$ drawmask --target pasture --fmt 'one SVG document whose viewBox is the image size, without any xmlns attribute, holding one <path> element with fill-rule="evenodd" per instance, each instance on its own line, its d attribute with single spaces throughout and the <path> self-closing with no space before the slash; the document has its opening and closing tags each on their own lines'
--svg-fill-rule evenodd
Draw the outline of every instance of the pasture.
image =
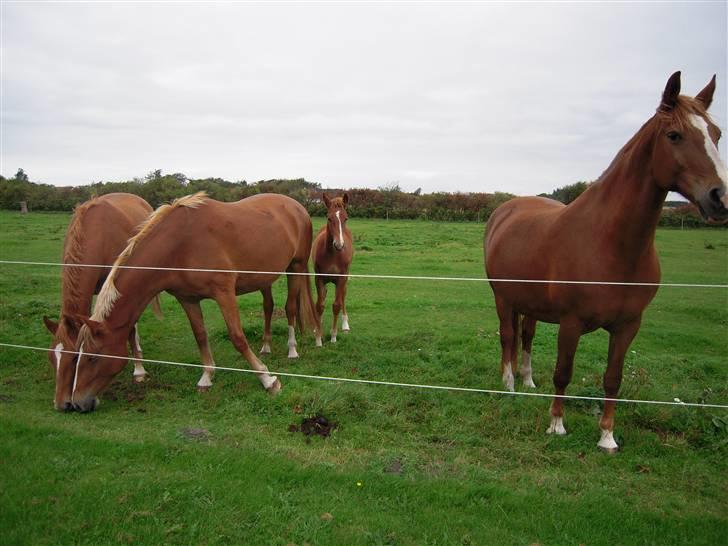
<svg viewBox="0 0 728 546">
<path fill-rule="evenodd" d="M 146 363 L 152 379 L 143 385 L 131 384 L 131 365 L 111 386 L 94 414 L 58 413 L 52 409 L 53 373 L 44 352 L 0 348 L 0 533 L 7 544 L 195 543 L 208 544 L 713 544 L 724 542 L 728 525 L 728 410 L 618 404 L 615 434 L 622 451 L 613 457 L 597 450 L 599 403 L 572 400 L 565 403 L 566 437 L 547 437 L 549 399 L 431 391 L 281 377 L 284 390 L 275 398 L 266 394 L 253 374 L 219 371 L 209 393 L 195 391 L 201 370 Z M 347 302 L 352 332 L 317 350 L 312 335 L 299 336 L 300 360 L 287 360 L 284 278 L 274 286 L 273 353 L 262 358 L 272 371 L 426 384 L 500 389 L 498 323 L 489 285 L 475 282 L 351 279 Z M 644 315 L 643 326 L 627 354 L 621 397 L 728 403 L 728 289 L 662 288 Z M 350 219 L 356 249 L 351 273 L 481 277 L 483 225 Z M 60 268 L 0 265 L 0 342 L 46 347 L 50 338 L 41 321 L 43 314 L 58 318 Z M 728 229 L 657 230 L 664 282 L 728 284 Z M 0 211 L 0 256 L 6 260 L 58 262 L 69 214 L 18 214 Z M 144 357 L 199 364 L 199 355 L 185 316 L 173 297 L 162 295 L 163 321 L 146 311 L 139 324 Z M 601 396 L 608 335 L 596 331 L 581 339 L 569 394 Z M 539 323 L 533 350 L 534 379 L 539 392 L 551 393 L 557 327 Z M 248 368 L 229 341 L 217 306 L 202 303 L 217 365 Z M 238 298 L 243 328 L 256 351 L 261 347 L 263 298 L 257 293 Z M 338 424 L 329 437 L 307 437 L 288 428 L 317 413 Z M 324 332 L 330 330 L 332 288 L 324 317 Z M 315 230 L 325 220 L 314 218 Z"/>
</svg>

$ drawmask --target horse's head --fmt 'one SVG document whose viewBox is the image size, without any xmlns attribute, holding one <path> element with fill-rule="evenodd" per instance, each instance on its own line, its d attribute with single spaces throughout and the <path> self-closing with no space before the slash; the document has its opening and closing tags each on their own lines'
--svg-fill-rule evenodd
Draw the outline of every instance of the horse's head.
<svg viewBox="0 0 728 546">
<path fill-rule="evenodd" d="M 346 209 L 349 199 L 348 194 L 344 193 L 342 197 L 329 198 L 324 192 L 323 201 L 327 208 L 327 237 L 333 241 L 333 246 L 337 251 L 341 251 L 345 247 L 344 227 L 348 219 L 348 215 Z"/>
<path fill-rule="evenodd" d="M 48 359 L 55 376 L 55 386 L 54 405 L 57 410 L 64 411 L 72 409 L 71 400 L 71 392 L 73 376 L 75 368 L 75 355 L 66 351 L 73 351 L 78 337 L 82 322 L 74 317 L 62 314 L 58 322 L 52 320 L 45 316 L 43 318 L 44 324 L 53 336 L 52 342 L 48 352 Z"/>
<path fill-rule="evenodd" d="M 661 188 L 666 191 L 677 191 L 697 206 L 705 220 L 719 221 L 728 220 L 728 171 L 719 156 L 717 145 L 722 133 L 707 113 L 715 90 L 715 75 L 701 92 L 693 98 L 680 95 L 680 72 L 676 72 L 668 80 L 655 118 L 657 125 L 652 170 L 654 176 Z"/>
<path fill-rule="evenodd" d="M 122 371 L 127 362 L 126 341 L 126 336 L 110 329 L 105 322 L 98 322 L 85 317 L 79 317 L 85 323 L 81 330 L 78 337 L 76 350 L 77 354 L 74 369 L 74 375 L 72 383 L 72 401 L 73 409 L 83 412 L 93 411 L 98 405 L 97 395 L 107 387 L 115 376 Z"/>
</svg>

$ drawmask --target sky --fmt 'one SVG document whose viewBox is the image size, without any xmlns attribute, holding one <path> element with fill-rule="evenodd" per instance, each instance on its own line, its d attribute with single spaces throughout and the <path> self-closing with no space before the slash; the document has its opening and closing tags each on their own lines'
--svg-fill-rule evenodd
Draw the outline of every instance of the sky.
<svg viewBox="0 0 728 546">
<path fill-rule="evenodd" d="M 683 94 L 696 95 L 717 73 L 717 89 L 711 114 L 720 127 L 726 130 L 727 2 L 585 3 L 138 3 L 104 3 L 2 3 L 1 40 L 0 173 L 8 178 L 22 167 L 33 181 L 60 185 L 129 180 L 159 168 L 165 173 L 182 172 L 190 178 L 219 177 L 234 181 L 302 177 L 330 188 L 399 186 L 406 191 L 543 193 L 576 181 L 597 179 L 619 149 L 654 112 L 669 75 L 681 69 Z M 725 138 L 720 144 L 721 157 L 726 158 Z"/>
</svg>

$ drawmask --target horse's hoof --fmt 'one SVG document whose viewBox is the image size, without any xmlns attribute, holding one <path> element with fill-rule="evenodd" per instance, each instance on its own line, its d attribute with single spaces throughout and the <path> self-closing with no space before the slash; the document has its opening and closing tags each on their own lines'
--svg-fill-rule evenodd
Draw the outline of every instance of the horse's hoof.
<svg viewBox="0 0 728 546">
<path fill-rule="evenodd" d="M 199 384 L 197 387 L 197 391 L 201 393 L 207 392 L 209 391 L 211 387 L 209 386 L 199 386 Z"/>
<path fill-rule="evenodd" d="M 528 379 L 530 380 L 525 380 L 523 381 L 523 385 L 526 387 L 535 389 L 536 387 L 536 386 L 532 379 Z"/>
<path fill-rule="evenodd" d="M 323 345 L 322 338 L 318 337 L 319 338 L 316 338 L 315 346 L 318 347 L 322 347 Z"/>
<path fill-rule="evenodd" d="M 614 439 L 613 435 L 613 431 L 609 430 L 602 429 L 602 435 L 600 441 L 598 442 L 598 446 L 603 452 L 611 454 L 615 454 L 619 449 L 618 445 Z"/>
<path fill-rule="evenodd" d="M 331 343 L 337 343 L 337 338 L 334 336 L 332 336 L 330 340 Z"/>
<path fill-rule="evenodd" d="M 553 417 L 550 425 L 546 432 L 548 434 L 555 434 L 561 436 L 566 435 L 566 431 L 563 425 L 563 417 Z"/>
<path fill-rule="evenodd" d="M 264 344 L 260 350 L 260 354 L 271 354 L 271 349 L 269 345 L 268 344 Z"/>
<path fill-rule="evenodd" d="M 133 377 L 133 381 L 134 383 L 138 383 L 140 384 L 148 381 L 149 379 L 149 374 L 145 373 L 143 374 L 134 374 Z"/>
<path fill-rule="evenodd" d="M 295 359 L 299 358 L 299 355 L 295 348 L 291 348 L 290 350 L 289 348 L 288 358 L 291 359 Z"/>
<path fill-rule="evenodd" d="M 342 332 L 346 332 L 347 333 L 351 331 L 349 327 L 342 327 Z"/>
<path fill-rule="evenodd" d="M 282 384 L 278 378 L 277 377 L 275 381 L 268 389 L 267 387 L 267 392 L 271 395 L 276 395 L 280 392 L 282 388 Z"/>
</svg>

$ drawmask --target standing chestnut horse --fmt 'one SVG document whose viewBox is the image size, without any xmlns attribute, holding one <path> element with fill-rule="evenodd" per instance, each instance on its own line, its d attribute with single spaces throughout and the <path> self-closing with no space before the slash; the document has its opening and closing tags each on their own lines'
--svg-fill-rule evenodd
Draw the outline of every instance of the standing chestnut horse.
<svg viewBox="0 0 728 546">
<path fill-rule="evenodd" d="M 352 235 L 346 224 L 348 217 L 346 208 L 349 198 L 346 192 L 343 196 L 331 199 L 324 192 L 323 200 L 327 208 L 327 224 L 319 231 L 314 242 L 312 252 L 314 265 L 317 294 L 316 310 L 320 321 L 322 320 L 327 292 L 326 283 L 333 283 L 335 287 L 335 298 L 332 306 L 333 318 L 331 333 L 331 342 L 336 343 L 339 311 L 343 311 L 342 318 L 342 331 L 346 332 L 350 330 L 345 302 L 346 294 L 347 276 L 354 253 Z"/>
<path fill-rule="evenodd" d="M 153 210 L 145 200 L 133 194 L 111 193 L 88 201 L 76 207 L 64 240 L 63 259 L 64 264 L 86 264 L 111 265 L 141 224 Z M 70 409 L 70 388 L 66 388 L 73 375 L 73 355 L 64 356 L 63 350 L 71 350 L 75 347 L 81 323 L 77 318 L 77 314 L 88 314 L 91 309 L 93 296 L 99 292 L 110 270 L 106 267 L 63 267 L 62 272 L 61 317 L 57 323 L 44 316 L 44 323 L 53 336 L 52 344 L 48 354 L 49 361 L 54 369 L 56 377 L 55 407 L 59 410 Z M 142 353 L 135 323 L 129 333 L 128 342 L 135 360 L 134 381 L 143 382 L 147 374 L 141 362 Z"/>
<path fill-rule="evenodd" d="M 72 388 L 74 408 L 83 412 L 95 409 L 98 402 L 96 397 L 122 368 L 124 343 L 130 329 L 148 302 L 161 291 L 167 291 L 177 298 L 187 314 L 205 366 L 198 388 L 206 391 L 211 385 L 215 366 L 210 350 L 199 301 L 206 298 L 214 299 L 220 307 L 232 343 L 256 371 L 263 386 L 271 393 L 280 391 L 281 383 L 255 355 L 249 346 L 241 326 L 236 295 L 266 289 L 279 277 L 275 272 L 307 273 L 312 237 L 312 226 L 307 212 L 297 201 L 283 195 L 261 194 L 233 203 L 222 203 L 208 198 L 202 191 L 158 208 L 118 258 L 99 295 L 91 318 L 81 317 L 84 323 L 79 336 L 77 349 L 78 354 Z M 288 280 L 288 296 L 286 307 L 291 332 L 296 318 L 305 326 L 317 326 L 309 279 L 303 275 L 289 275 Z M 131 267 L 171 268 L 171 270 L 136 269 Z M 96 357 L 91 354 L 111 355 L 118 358 Z M 231 270 L 252 271 L 261 273 L 237 273 Z M 199 269 L 195 271 L 181 271 L 177 269 Z"/>
<path fill-rule="evenodd" d="M 680 95 L 680 71 L 669 78 L 657 111 L 619 152 L 605 172 L 578 198 L 567 206 L 552 200 L 535 197 L 516 198 L 500 206 L 489 219 L 484 246 L 486 274 L 490 279 L 534 279 L 629 283 L 660 283 L 660 268 L 654 245 L 656 227 L 667 192 L 676 190 L 697 206 L 705 219 L 722 220 L 728 216 L 727 173 L 716 149 L 720 131 L 707 114 L 715 89 L 715 76 L 695 98 Z M 536 320 L 559 324 L 557 364 L 553 378 L 556 395 L 563 395 L 571 379 L 575 352 L 581 335 L 603 327 L 610 335 L 607 369 L 603 377 L 606 398 L 616 398 L 620 387 L 625 353 L 639 329 L 643 311 L 655 295 L 658 287 L 596 284 L 572 284 L 491 282 L 499 318 L 503 376 L 507 386 L 512 387 L 511 363 L 515 360 L 519 315 L 525 315 L 530 328 Z M 598 446 L 608 452 L 615 452 L 619 447 L 613 437 L 615 401 L 605 401 Z M 547 433 L 566 434 L 563 422 L 563 398 L 554 398 L 551 407 L 551 423 Z"/>
</svg>

